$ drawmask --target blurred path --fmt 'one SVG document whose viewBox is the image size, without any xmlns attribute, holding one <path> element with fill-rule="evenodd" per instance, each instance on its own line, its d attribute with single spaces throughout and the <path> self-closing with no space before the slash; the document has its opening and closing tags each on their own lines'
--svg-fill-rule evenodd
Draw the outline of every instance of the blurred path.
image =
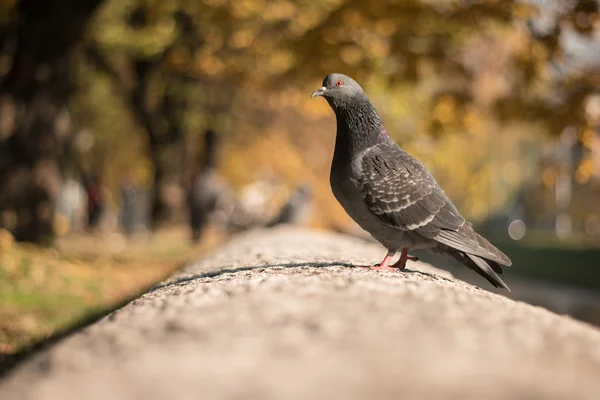
<svg viewBox="0 0 600 400">
<path fill-rule="evenodd" d="M 23 399 L 278 399 L 457 399 L 597 399 L 600 392 L 600 331 L 582 323 L 471 286 L 427 265 L 411 263 L 406 273 L 368 271 L 339 265 L 377 262 L 383 249 L 360 240 L 324 233 L 284 228 L 244 233 L 203 260 L 186 268 L 168 281 L 113 314 L 37 356 L 0 382 L 1 400 Z"/>
</svg>

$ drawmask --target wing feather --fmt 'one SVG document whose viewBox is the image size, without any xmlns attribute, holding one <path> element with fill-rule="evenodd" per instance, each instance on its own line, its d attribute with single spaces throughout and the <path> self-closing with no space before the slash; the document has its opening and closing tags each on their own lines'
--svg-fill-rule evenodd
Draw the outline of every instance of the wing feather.
<svg viewBox="0 0 600 400">
<path fill-rule="evenodd" d="M 412 231 L 456 250 L 488 259 L 503 265 L 511 265 L 510 259 L 472 229 L 471 224 L 467 223 L 431 175 L 418 161 L 398 147 L 395 143 L 384 143 L 370 149 L 362 156 L 360 183 L 366 206 L 380 221 L 386 225 L 402 231 Z"/>
</svg>

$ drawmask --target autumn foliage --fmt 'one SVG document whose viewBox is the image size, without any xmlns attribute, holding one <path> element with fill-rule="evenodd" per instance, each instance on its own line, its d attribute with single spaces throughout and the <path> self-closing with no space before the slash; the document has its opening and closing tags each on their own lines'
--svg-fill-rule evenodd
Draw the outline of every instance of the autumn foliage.
<svg viewBox="0 0 600 400">
<path fill-rule="evenodd" d="M 220 163 L 221 172 L 237 188 L 258 178 L 265 170 L 291 185 L 305 181 L 315 186 L 317 205 L 313 224 L 326 227 L 348 221 L 329 193 L 327 177 L 336 124 L 325 103 L 308 97 L 328 72 L 343 72 L 356 78 L 366 89 L 398 143 L 425 163 L 464 213 L 478 221 L 504 208 L 528 184 L 552 190 L 558 164 L 542 161 L 556 139 L 569 128 L 580 151 L 573 173 L 579 184 L 596 190 L 599 170 L 598 151 L 600 44 L 598 40 L 598 12 L 594 1 L 414 0 L 395 1 L 321 0 L 316 1 L 216 0 L 104 0 L 83 23 L 86 28 L 63 60 L 73 84 L 64 92 L 66 109 L 51 117 L 68 116 L 69 128 L 65 134 L 73 150 L 59 163 L 62 172 L 70 168 L 102 174 L 108 187 L 115 191 L 126 170 L 138 183 L 153 189 L 152 218 L 157 222 L 171 218 L 185 204 L 165 198 L 173 187 L 184 193 L 202 152 L 200 134 L 210 126 L 225 138 Z M 23 1 L 1 0 L 0 5 L 0 116 L 0 150 L 14 132 L 8 111 L 20 105 L 5 88 L 9 84 L 19 43 L 18 27 L 29 15 Z M 0 210 L 6 218 L 12 211 L 11 200 L 0 201 Z M 0 164 L 0 178 L 12 175 L 10 166 Z M 41 71 L 44 65 L 31 65 Z M 71 24 L 57 19 L 56 24 Z"/>
</svg>

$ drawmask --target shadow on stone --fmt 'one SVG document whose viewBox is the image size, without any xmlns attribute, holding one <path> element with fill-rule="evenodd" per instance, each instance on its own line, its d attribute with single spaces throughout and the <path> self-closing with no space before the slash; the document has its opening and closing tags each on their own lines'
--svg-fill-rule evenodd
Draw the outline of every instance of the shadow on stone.
<svg viewBox="0 0 600 400">
<path fill-rule="evenodd" d="M 198 279 L 211 278 L 226 274 L 232 274 L 255 270 L 260 270 L 272 268 L 295 268 L 308 267 L 319 268 L 336 267 L 359 268 L 365 266 L 348 263 L 330 262 L 303 262 L 301 263 L 261 264 L 261 265 L 242 267 L 237 268 L 233 267 L 226 267 L 214 271 L 210 271 L 181 278 L 173 281 L 158 285 L 149 290 L 148 293 L 158 290 L 187 283 Z M 452 280 L 436 275 L 416 270 L 407 269 L 397 272 L 416 274 L 426 277 L 443 280 L 447 282 L 452 282 Z"/>
<path fill-rule="evenodd" d="M 121 308 L 133 300 L 144 294 L 149 289 L 144 290 L 112 307 L 98 310 L 87 315 L 77 321 L 72 325 L 62 330 L 56 332 L 48 337 L 32 343 L 24 348 L 12 354 L 4 355 L 0 355 L 0 380 L 21 364 L 39 352 L 48 348 L 68 337 L 93 324 L 116 310 Z"/>
</svg>

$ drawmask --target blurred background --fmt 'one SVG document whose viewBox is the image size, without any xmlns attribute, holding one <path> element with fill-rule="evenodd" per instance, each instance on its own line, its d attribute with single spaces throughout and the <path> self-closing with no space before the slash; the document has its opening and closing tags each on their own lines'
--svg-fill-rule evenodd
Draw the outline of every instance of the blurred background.
<svg viewBox="0 0 600 400">
<path fill-rule="evenodd" d="M 234 233 L 292 223 L 368 238 L 347 217 L 329 190 L 328 176 L 335 135 L 335 118 L 325 101 L 309 98 L 327 73 L 340 72 L 353 76 L 364 86 L 398 144 L 425 164 L 465 216 L 514 260 L 505 280 L 514 290 L 511 296 L 600 325 L 600 1 L 594 0 L 300 0 L 0 0 L 0 354 L 10 354 L 71 324 L 91 312 L 108 308 L 133 296 Z M 420 257 L 488 289 L 479 277 L 445 259 Z"/>
</svg>

